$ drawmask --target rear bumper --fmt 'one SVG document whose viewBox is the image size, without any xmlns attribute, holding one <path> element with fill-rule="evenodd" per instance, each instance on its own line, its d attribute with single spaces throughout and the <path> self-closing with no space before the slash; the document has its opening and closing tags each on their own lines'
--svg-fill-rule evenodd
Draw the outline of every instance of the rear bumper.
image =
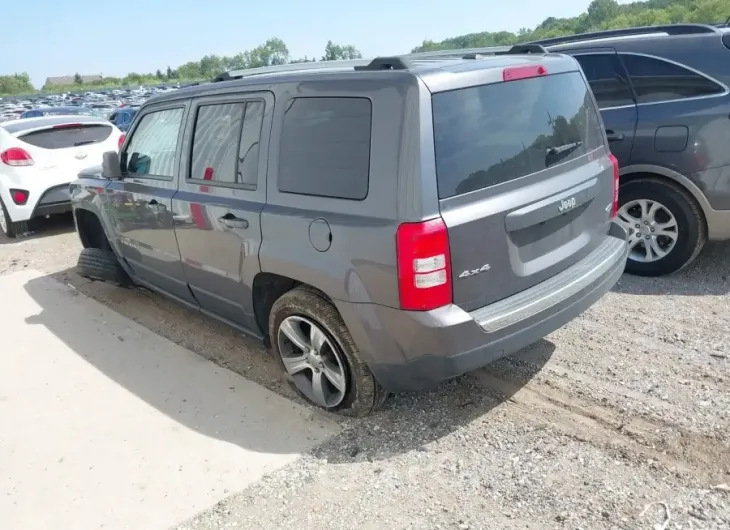
<svg viewBox="0 0 730 530">
<path fill-rule="evenodd" d="M 61 185 L 55 186 L 48 189 L 43 193 L 38 201 L 32 214 L 32 217 L 65 213 L 71 211 L 71 206 L 69 182 Z"/>
<path fill-rule="evenodd" d="M 69 183 L 63 183 L 44 188 L 36 183 L 32 185 L 10 183 L 5 189 L 0 189 L 0 194 L 13 222 L 26 221 L 39 216 L 63 213 L 71 211 Z M 9 190 L 15 188 L 28 191 L 28 201 L 22 205 L 16 205 L 12 200 Z"/>
<path fill-rule="evenodd" d="M 362 355 L 380 384 L 387 390 L 393 392 L 427 389 L 445 380 L 479 368 L 534 343 L 577 317 L 613 287 L 623 272 L 628 252 L 625 231 L 614 223 L 606 240 L 593 252 L 576 264 L 550 279 L 504 300 L 469 313 L 454 305 L 427 312 L 411 312 L 370 304 L 337 303 L 338 307 Z"/>
</svg>

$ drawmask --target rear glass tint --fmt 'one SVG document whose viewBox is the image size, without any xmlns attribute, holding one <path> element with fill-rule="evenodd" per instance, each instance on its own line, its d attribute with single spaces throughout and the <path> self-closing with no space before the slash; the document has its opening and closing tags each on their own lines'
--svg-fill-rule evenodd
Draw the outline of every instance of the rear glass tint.
<svg viewBox="0 0 730 530">
<path fill-rule="evenodd" d="M 112 127 L 107 125 L 97 124 L 85 124 L 77 126 L 57 126 L 52 128 L 34 131 L 18 137 L 23 141 L 29 144 L 46 149 L 60 149 L 80 146 L 103 142 L 108 139 L 112 132 Z"/>
<path fill-rule="evenodd" d="M 439 197 L 443 199 L 506 182 L 581 156 L 603 145 L 603 137 L 599 117 L 583 77 L 577 71 L 562 74 L 474 87 L 436 94 L 432 99 L 433 107 L 436 163 Z"/>
</svg>

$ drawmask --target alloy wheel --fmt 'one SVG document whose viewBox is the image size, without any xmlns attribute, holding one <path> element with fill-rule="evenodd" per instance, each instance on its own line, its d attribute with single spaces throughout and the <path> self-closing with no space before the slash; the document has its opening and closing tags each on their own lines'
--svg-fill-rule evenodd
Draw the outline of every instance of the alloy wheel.
<svg viewBox="0 0 730 530">
<path fill-rule="evenodd" d="M 637 262 L 650 263 L 661 259 L 668 255 L 675 247 L 678 236 L 678 225 L 675 217 L 669 209 L 660 202 L 647 199 L 628 201 L 619 209 L 616 220 L 627 230 L 630 251 L 629 258 Z"/>
<path fill-rule="evenodd" d="M 347 374 L 342 354 L 320 326 L 308 318 L 300 316 L 291 316 L 284 319 L 279 326 L 277 340 L 282 361 L 286 370 L 299 390 L 314 403 L 325 408 L 335 407 L 343 401 L 347 390 Z"/>
</svg>

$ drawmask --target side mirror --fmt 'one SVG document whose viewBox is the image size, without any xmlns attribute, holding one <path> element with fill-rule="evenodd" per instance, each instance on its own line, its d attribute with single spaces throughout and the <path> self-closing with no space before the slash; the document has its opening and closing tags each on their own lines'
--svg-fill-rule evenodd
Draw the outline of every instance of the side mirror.
<svg viewBox="0 0 730 530">
<path fill-rule="evenodd" d="M 112 180 L 122 180 L 122 174 L 120 161 L 118 153 L 114 151 L 110 151 L 103 154 L 102 172 L 102 177 Z"/>
</svg>

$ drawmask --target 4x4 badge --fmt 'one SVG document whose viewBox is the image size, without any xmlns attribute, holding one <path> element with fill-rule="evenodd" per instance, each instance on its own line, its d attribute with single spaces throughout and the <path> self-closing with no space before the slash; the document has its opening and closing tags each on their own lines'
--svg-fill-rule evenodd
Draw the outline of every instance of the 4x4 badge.
<svg viewBox="0 0 730 530">
<path fill-rule="evenodd" d="M 489 270 L 491 268 L 489 264 L 485 264 L 481 267 L 476 269 L 470 270 L 466 270 L 459 274 L 458 278 L 465 278 L 473 276 Z"/>
<path fill-rule="evenodd" d="M 570 199 L 565 200 L 561 200 L 559 205 L 558 206 L 559 211 L 562 212 L 568 211 L 576 206 L 576 201 L 575 197 L 571 197 Z"/>
</svg>

